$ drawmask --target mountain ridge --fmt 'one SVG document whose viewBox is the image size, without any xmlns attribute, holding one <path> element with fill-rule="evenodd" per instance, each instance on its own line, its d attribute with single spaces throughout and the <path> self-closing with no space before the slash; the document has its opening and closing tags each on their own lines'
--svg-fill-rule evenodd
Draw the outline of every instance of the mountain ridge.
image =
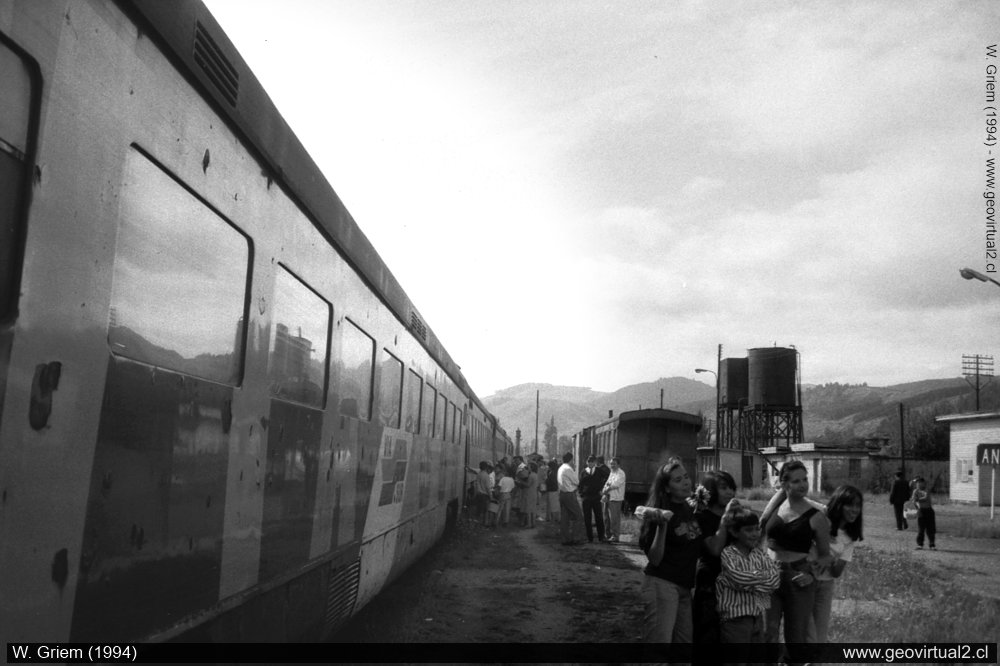
<svg viewBox="0 0 1000 666">
<path fill-rule="evenodd" d="M 827 383 L 802 386 L 803 429 L 805 442 L 845 443 L 872 438 L 886 441 L 889 452 L 899 444 L 899 403 L 906 409 L 906 439 L 908 452 L 912 446 L 932 457 L 940 456 L 942 447 L 947 450 L 947 428 L 933 421 L 936 415 L 975 411 L 975 393 L 963 377 L 942 379 L 928 379 L 881 387 L 858 384 Z M 544 442 L 546 428 L 553 420 L 559 437 L 569 437 L 586 427 L 607 420 L 608 415 L 641 408 L 664 407 L 714 420 L 716 392 L 714 386 L 685 377 L 671 377 L 626 386 L 610 392 L 595 391 L 588 387 L 564 386 L 535 382 L 520 384 L 498 391 L 483 399 L 483 403 L 497 418 L 512 440 L 521 429 L 521 451 L 533 451 L 536 423 L 536 398 L 538 404 L 537 417 L 538 439 Z M 980 392 L 980 411 L 1000 410 L 1000 382 L 990 382 Z"/>
</svg>

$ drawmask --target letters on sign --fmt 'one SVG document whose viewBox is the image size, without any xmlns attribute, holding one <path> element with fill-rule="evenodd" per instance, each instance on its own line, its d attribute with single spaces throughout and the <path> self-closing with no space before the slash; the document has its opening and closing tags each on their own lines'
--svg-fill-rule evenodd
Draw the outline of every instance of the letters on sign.
<svg viewBox="0 0 1000 666">
<path fill-rule="evenodd" d="M 984 466 L 989 465 L 996 466 L 1000 466 L 1000 443 L 991 443 L 987 444 L 979 444 L 977 447 L 976 460 L 978 466 Z"/>
</svg>

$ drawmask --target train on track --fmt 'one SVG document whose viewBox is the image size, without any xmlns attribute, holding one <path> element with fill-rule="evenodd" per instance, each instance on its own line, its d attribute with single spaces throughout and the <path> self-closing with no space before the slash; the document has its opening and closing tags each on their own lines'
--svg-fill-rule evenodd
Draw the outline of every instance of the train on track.
<svg viewBox="0 0 1000 666">
<path fill-rule="evenodd" d="M 574 436 L 574 455 L 580 467 L 589 455 L 603 456 L 607 460 L 615 456 L 626 476 L 624 508 L 634 507 L 645 503 L 652 482 L 658 469 L 671 457 L 681 458 L 694 483 L 697 472 L 697 436 L 703 424 L 701 416 L 660 408 L 652 408 L 621 412 L 600 423 L 586 427 Z"/>
<path fill-rule="evenodd" d="M 327 637 L 437 541 L 460 512 L 467 465 L 511 453 L 512 442 L 467 383 L 462 373 L 340 201 L 210 13 L 198 0 L 3 0 L 0 8 L 0 642 L 310 641 Z"/>
</svg>

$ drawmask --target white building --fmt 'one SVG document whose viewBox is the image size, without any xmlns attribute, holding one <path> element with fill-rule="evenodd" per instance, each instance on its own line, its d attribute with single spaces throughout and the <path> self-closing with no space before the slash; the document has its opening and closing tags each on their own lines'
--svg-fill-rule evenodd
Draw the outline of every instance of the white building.
<svg viewBox="0 0 1000 666">
<path fill-rule="evenodd" d="M 990 502 L 993 467 L 989 465 L 978 465 L 976 459 L 977 447 L 981 444 L 992 444 L 1000 446 L 1000 412 L 946 415 L 937 417 L 935 421 L 948 423 L 950 431 L 950 499 L 954 501 L 975 503 L 981 506 L 988 506 Z M 1000 506 L 1000 478 L 996 482 L 996 490 L 998 498 L 993 503 Z M 996 475 L 1000 477 L 1000 469 L 996 469 Z"/>
</svg>

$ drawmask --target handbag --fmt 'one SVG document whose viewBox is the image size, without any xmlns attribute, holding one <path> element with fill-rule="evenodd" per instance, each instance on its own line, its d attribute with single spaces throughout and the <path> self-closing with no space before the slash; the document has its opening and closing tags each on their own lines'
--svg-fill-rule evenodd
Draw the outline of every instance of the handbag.
<svg viewBox="0 0 1000 666">
<path fill-rule="evenodd" d="M 918 513 L 918 509 L 916 504 L 912 501 L 906 501 L 903 506 L 903 515 L 906 520 L 912 520 L 917 518 Z"/>
</svg>

